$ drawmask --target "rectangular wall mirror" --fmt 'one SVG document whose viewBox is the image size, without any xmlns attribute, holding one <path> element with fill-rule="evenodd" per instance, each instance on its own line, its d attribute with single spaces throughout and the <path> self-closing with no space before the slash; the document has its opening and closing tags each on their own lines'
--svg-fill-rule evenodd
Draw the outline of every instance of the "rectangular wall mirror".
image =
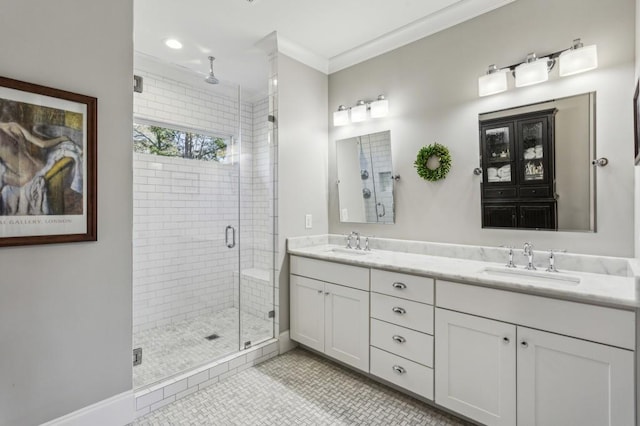
<svg viewBox="0 0 640 426">
<path fill-rule="evenodd" d="M 482 227 L 489 228 L 532 229 L 554 231 L 577 231 L 592 232 L 596 231 L 595 208 L 595 169 L 591 163 L 595 156 L 595 92 L 574 96 L 479 115 L 480 141 L 480 155 L 482 171 Z"/>
<path fill-rule="evenodd" d="M 340 222 L 371 223 L 394 224 L 394 199 L 393 192 L 394 182 L 392 168 L 390 130 L 340 140 L 336 142 L 339 204 Z"/>
</svg>

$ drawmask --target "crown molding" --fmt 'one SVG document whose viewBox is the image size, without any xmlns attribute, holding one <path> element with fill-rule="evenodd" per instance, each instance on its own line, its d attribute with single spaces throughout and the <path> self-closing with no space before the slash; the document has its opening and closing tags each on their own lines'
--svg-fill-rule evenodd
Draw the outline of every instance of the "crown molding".
<svg viewBox="0 0 640 426">
<path fill-rule="evenodd" d="M 306 48 L 284 37 L 280 34 L 277 34 L 277 47 L 279 52 L 296 60 L 325 74 L 329 74 L 329 60 L 326 58 L 313 52 Z"/>
<path fill-rule="evenodd" d="M 325 58 L 285 38 L 278 34 L 277 39 L 278 51 L 311 67 L 326 74 L 330 74 L 336 72 L 398 48 L 493 10 L 511 3 L 517 0 L 459 0 L 459 1 L 439 11 L 379 37 L 373 40 L 330 58 Z"/>
<path fill-rule="evenodd" d="M 508 4 L 516 0 L 460 0 L 450 6 L 382 36 L 369 42 L 329 59 L 329 73 L 336 72 L 418 40 Z"/>
</svg>

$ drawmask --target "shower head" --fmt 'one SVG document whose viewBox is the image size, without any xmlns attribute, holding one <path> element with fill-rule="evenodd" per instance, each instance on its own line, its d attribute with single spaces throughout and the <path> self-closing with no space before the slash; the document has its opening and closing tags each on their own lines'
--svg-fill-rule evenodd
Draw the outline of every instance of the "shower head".
<svg viewBox="0 0 640 426">
<path fill-rule="evenodd" d="M 212 56 L 209 56 L 208 58 L 210 62 L 210 72 L 208 76 L 206 77 L 205 82 L 209 83 L 210 84 L 218 84 L 219 80 L 215 77 L 213 70 L 213 62 L 216 58 Z"/>
</svg>

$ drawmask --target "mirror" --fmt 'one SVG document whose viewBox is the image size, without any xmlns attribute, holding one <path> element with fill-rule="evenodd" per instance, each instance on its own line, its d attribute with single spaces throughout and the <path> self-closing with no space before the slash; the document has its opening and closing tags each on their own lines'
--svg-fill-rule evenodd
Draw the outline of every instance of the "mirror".
<svg viewBox="0 0 640 426">
<path fill-rule="evenodd" d="M 373 223 L 394 224 L 394 206 L 391 149 L 390 131 L 385 131 L 339 140 L 336 144 L 340 222 Z"/>
<path fill-rule="evenodd" d="M 560 231 L 595 231 L 595 167 L 590 163 L 595 157 L 595 92 L 583 94 L 479 115 L 480 141 L 480 153 L 482 173 L 482 228 L 509 228 Z"/>
</svg>

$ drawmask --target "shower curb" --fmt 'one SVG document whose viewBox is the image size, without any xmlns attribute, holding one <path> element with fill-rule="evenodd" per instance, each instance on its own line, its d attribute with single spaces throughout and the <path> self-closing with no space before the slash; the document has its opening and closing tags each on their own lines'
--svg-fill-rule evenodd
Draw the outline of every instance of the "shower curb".
<svg viewBox="0 0 640 426">
<path fill-rule="evenodd" d="M 278 355 L 279 348 L 277 339 L 271 339 L 235 355 L 234 354 L 177 376 L 165 381 L 148 387 L 135 392 L 135 418 L 139 418 L 189 395 L 234 375 L 250 367 L 254 366 Z"/>
</svg>

